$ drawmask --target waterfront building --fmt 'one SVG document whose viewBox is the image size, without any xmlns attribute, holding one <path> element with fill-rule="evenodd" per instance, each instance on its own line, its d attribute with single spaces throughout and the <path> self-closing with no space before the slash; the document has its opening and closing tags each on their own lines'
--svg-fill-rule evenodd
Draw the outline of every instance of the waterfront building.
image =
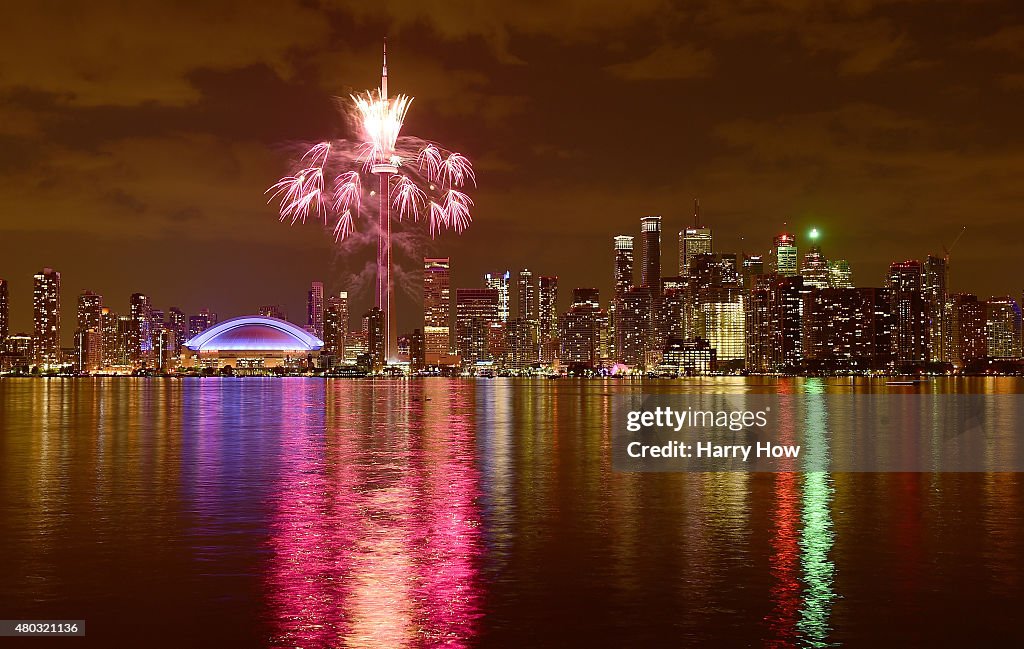
<svg viewBox="0 0 1024 649">
<path fill-rule="evenodd" d="M 949 296 L 950 312 L 949 324 L 951 362 L 957 369 L 961 369 L 973 362 L 982 360 L 988 356 L 986 329 L 986 306 L 984 302 L 979 301 L 976 295 L 963 293 Z"/>
<path fill-rule="evenodd" d="M 590 368 L 596 368 L 600 365 L 601 357 L 600 347 L 601 339 L 602 311 L 600 307 L 598 289 L 590 288 L 578 288 L 573 290 L 573 303 L 567 312 L 562 314 L 559 321 L 560 361 L 565 364 L 586 366 Z"/>
<path fill-rule="evenodd" d="M 696 376 L 714 373 L 717 369 L 716 349 L 708 341 L 699 338 L 687 341 L 680 338 L 672 337 L 667 342 L 662 355 L 662 360 L 658 367 L 659 373 L 680 376 Z"/>
<path fill-rule="evenodd" d="M 649 289 L 653 297 L 660 295 L 661 289 L 660 281 L 662 276 L 661 267 L 661 216 L 646 216 L 641 219 L 641 240 L 642 246 L 641 287 Z"/>
<path fill-rule="evenodd" d="M 451 330 L 450 258 L 424 258 L 423 300 L 424 320 L 424 346 L 425 364 L 434 366 L 450 354 L 452 349 Z"/>
<path fill-rule="evenodd" d="M 313 281 L 307 294 L 307 319 L 306 328 L 318 338 L 322 339 L 324 335 L 324 287 L 322 282 Z"/>
<path fill-rule="evenodd" d="M 60 343 L 61 323 L 60 300 L 61 280 L 60 273 L 48 267 L 34 275 L 33 308 L 33 353 L 36 364 L 53 365 L 61 362 L 61 347 Z"/>
<path fill-rule="evenodd" d="M 499 318 L 501 322 L 508 322 L 510 315 L 510 271 L 507 270 L 503 272 L 487 273 L 484 276 L 484 288 L 493 289 L 498 291 L 499 299 Z"/>
<path fill-rule="evenodd" d="M 237 372 L 258 374 L 266 370 L 281 367 L 295 369 L 310 367 L 323 346 L 323 341 L 308 331 L 284 320 L 259 316 L 245 316 L 230 319 L 206 329 L 186 342 L 182 360 L 184 366 L 220 369 L 229 366 Z"/>
<path fill-rule="evenodd" d="M 923 290 L 923 276 L 921 263 L 915 259 L 902 262 L 895 262 L 890 265 L 889 280 L 888 286 L 893 320 L 893 362 L 898 366 L 923 363 L 929 360 L 929 330 L 928 309 Z"/>
<path fill-rule="evenodd" d="M 324 347 L 321 353 L 330 355 L 338 358 L 344 358 L 346 339 L 349 329 L 349 317 L 348 296 L 347 292 L 341 292 L 337 295 L 328 298 L 324 315 Z"/>
<path fill-rule="evenodd" d="M 0 354 L 4 349 L 4 344 L 9 332 L 10 323 L 9 316 L 9 289 L 8 282 L 4 279 L 0 277 Z"/>
<path fill-rule="evenodd" d="M 652 295 L 649 288 L 637 287 L 624 294 L 617 303 L 615 317 L 615 339 L 616 361 L 632 367 L 646 368 L 649 360 L 648 355 L 653 332 L 652 311 Z"/>
<path fill-rule="evenodd" d="M 556 355 L 556 349 L 558 333 L 557 298 L 558 280 L 557 276 L 538 276 L 538 336 L 539 358 L 541 362 L 547 364 L 551 363 Z"/>
<path fill-rule="evenodd" d="M 933 362 L 949 362 L 951 355 L 947 350 L 948 336 L 948 323 L 946 306 L 948 278 L 948 266 L 945 258 L 929 255 L 924 264 L 922 282 L 923 297 L 925 302 L 928 332 L 928 359 Z"/>
<path fill-rule="evenodd" d="M 1019 359 L 1021 355 L 1021 339 L 1022 313 L 1019 304 L 1012 298 L 1008 296 L 990 298 L 985 304 L 986 330 L 986 344 L 988 357 L 998 359 Z"/>
<path fill-rule="evenodd" d="M 463 367 L 477 362 L 492 360 L 488 346 L 488 336 L 491 323 L 499 321 L 498 311 L 499 299 L 498 291 L 493 289 L 459 288 L 456 292 L 456 314 L 455 321 L 456 343 L 456 353 L 462 358 Z"/>
</svg>

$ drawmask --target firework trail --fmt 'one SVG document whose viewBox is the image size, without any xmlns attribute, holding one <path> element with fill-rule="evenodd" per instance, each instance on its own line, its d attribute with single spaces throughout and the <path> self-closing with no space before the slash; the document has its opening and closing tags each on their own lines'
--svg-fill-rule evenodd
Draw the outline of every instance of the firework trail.
<svg viewBox="0 0 1024 649">
<path fill-rule="evenodd" d="M 338 140 L 321 142 L 310 148 L 300 159 L 295 170 L 268 188 L 269 202 L 279 201 L 279 218 L 294 224 L 314 217 L 333 229 L 335 240 L 340 242 L 352 235 L 360 221 L 376 221 L 385 202 L 379 195 L 379 168 L 388 167 L 386 206 L 402 221 L 425 221 L 432 237 L 449 228 L 461 233 L 471 222 L 472 199 L 462 189 L 477 181 L 471 162 L 462 154 L 445 150 L 435 143 L 399 134 L 413 98 L 403 95 L 388 99 L 385 84 L 381 89 L 351 96 L 350 115 L 356 126 L 358 140 Z"/>
</svg>

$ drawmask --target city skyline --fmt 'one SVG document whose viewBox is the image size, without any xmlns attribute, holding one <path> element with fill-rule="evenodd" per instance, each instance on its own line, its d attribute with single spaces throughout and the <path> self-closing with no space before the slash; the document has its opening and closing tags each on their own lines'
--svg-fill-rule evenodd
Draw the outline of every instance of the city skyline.
<svg viewBox="0 0 1024 649">
<path fill-rule="evenodd" d="M 716 248 L 740 252 L 786 228 L 799 234 L 818 226 L 829 255 L 848 260 L 864 277 L 884 277 L 890 260 L 940 254 L 967 221 L 972 227 L 954 255 L 954 290 L 1016 295 L 1014 243 L 1022 235 L 1016 181 L 1024 167 L 1014 109 L 1021 93 L 1017 6 L 1004 0 L 962 10 L 954 2 L 929 7 L 882 2 L 831 3 L 827 8 L 771 2 L 678 8 L 655 3 L 602 6 L 590 12 L 556 2 L 536 10 L 537 20 L 500 8 L 459 17 L 393 2 L 367 7 L 286 3 L 273 11 L 173 12 L 155 29 L 144 12 L 96 3 L 86 17 L 50 14 L 29 4 L 11 9 L 11 20 L 55 34 L 52 44 L 18 39 L 3 44 L 13 58 L 31 61 L 30 73 L 0 80 L 3 152 L 0 156 L 4 273 L 21 296 L 20 279 L 54 263 L 80 288 L 101 287 L 118 297 L 140 289 L 191 308 L 221 300 L 226 312 L 242 312 L 268 295 L 290 296 L 292 286 L 320 277 L 331 291 L 346 288 L 360 304 L 372 294 L 368 285 L 351 286 L 373 251 L 342 260 L 319 228 L 282 232 L 262 192 L 285 171 L 299 143 L 339 133 L 333 97 L 377 83 L 380 38 L 389 36 L 389 62 L 416 103 L 409 126 L 473 156 L 480 176 L 475 223 L 461 240 L 443 240 L 396 265 L 414 276 L 423 255 L 457 258 L 452 285 L 466 285 L 500 258 L 509 267 L 530 265 L 572 287 L 599 275 L 597 262 L 562 266 L 566 245 L 595 250 L 625 221 L 644 214 L 662 214 L 666 260 L 675 254 L 675 232 L 690 223 L 693 196 L 701 197 L 703 221 L 718 231 Z M 82 47 L 83 31 L 122 48 Z M 551 28 L 545 17 L 577 15 L 572 27 Z M 142 269 L 147 287 L 134 286 L 125 268 Z M 208 45 L 185 53 L 172 45 L 193 39 Z M 409 313 L 411 301 L 398 287 L 396 311 Z M 234 38 L 199 38 L 213 28 Z"/>
</svg>

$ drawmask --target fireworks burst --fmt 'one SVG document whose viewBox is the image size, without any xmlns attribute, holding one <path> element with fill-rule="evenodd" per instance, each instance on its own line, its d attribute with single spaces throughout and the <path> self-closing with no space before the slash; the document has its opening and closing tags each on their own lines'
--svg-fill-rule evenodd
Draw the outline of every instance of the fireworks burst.
<svg viewBox="0 0 1024 649">
<path fill-rule="evenodd" d="M 346 140 L 327 141 L 316 144 L 301 157 L 293 173 L 282 178 L 268 189 L 269 202 L 279 201 L 279 220 L 305 223 L 308 217 L 321 218 L 333 231 L 336 241 L 342 241 L 354 232 L 357 222 L 378 213 L 382 205 L 389 205 L 400 221 L 427 219 L 431 237 L 449 228 L 461 233 L 471 222 L 472 199 L 461 189 L 477 181 L 470 160 L 460 153 L 447 151 L 434 143 L 401 134 L 403 124 L 413 98 L 405 95 L 388 98 L 384 76 L 381 89 L 350 97 L 349 110 L 358 131 L 356 141 Z M 386 167 L 387 199 L 378 201 L 371 177 L 380 174 L 381 167 Z"/>
</svg>

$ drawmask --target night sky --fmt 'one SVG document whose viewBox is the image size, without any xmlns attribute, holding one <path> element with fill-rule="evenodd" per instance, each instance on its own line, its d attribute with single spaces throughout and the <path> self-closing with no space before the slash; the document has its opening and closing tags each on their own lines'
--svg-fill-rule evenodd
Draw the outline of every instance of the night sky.
<svg viewBox="0 0 1024 649">
<path fill-rule="evenodd" d="M 370 252 L 337 254 L 321 227 L 281 225 L 262 191 L 286 172 L 298 144 L 347 134 L 332 97 L 378 85 L 381 38 L 388 36 L 390 90 L 416 96 L 403 132 L 438 141 L 473 158 L 479 178 L 473 226 L 461 236 L 443 235 L 423 253 L 452 256 L 454 286 L 478 286 L 484 270 L 528 267 L 537 274 L 558 274 L 564 307 L 573 286 L 598 286 L 606 300 L 612 282 L 611 236 L 638 233 L 640 216 L 660 213 L 664 220 L 664 275 L 675 274 L 677 230 L 692 220 L 692 199 L 699 197 L 718 251 L 766 252 L 773 234 L 787 227 L 799 235 L 802 256 L 809 228 L 818 227 L 825 256 L 850 260 L 856 285 L 881 285 L 889 261 L 941 253 L 965 223 L 969 229 L 952 253 L 951 289 L 1020 297 L 1024 193 L 1024 5 L 1019 2 L 720 0 L 711 3 L 599 0 L 411 2 L 221 2 L 186 10 L 168 2 L 6 3 L 0 54 L 0 275 L 11 282 L 13 331 L 31 330 L 31 274 L 48 265 L 62 271 L 66 340 L 71 336 L 75 298 L 83 288 L 100 292 L 115 310 L 126 311 L 131 292 L 150 293 L 157 307 L 212 308 L 224 317 L 254 312 L 261 303 L 282 303 L 301 324 L 307 283 L 322 278 L 329 291 L 354 290 L 354 315 L 371 304 L 371 292 L 352 285 L 351 272 Z M 421 324 L 418 300 L 403 295 L 398 302 L 399 333 Z"/>
</svg>

